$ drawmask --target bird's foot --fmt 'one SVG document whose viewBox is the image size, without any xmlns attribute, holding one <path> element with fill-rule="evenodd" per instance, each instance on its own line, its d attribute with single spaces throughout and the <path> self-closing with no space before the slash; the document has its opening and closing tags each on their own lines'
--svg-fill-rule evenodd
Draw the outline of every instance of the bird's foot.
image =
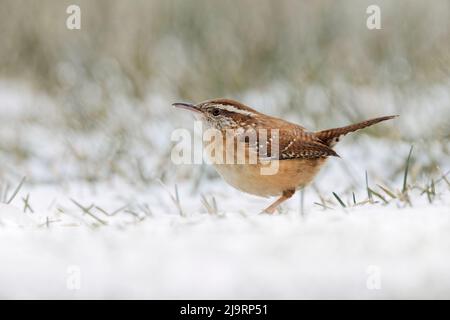
<svg viewBox="0 0 450 320">
<path fill-rule="evenodd" d="M 271 215 L 275 214 L 276 208 L 277 207 L 272 207 L 270 206 L 260 212 L 260 214 L 267 214 Z"/>
</svg>

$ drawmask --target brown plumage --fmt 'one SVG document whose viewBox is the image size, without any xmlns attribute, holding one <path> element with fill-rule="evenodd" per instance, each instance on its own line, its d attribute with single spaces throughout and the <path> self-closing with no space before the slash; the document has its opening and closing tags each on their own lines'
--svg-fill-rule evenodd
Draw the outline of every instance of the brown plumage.
<svg viewBox="0 0 450 320">
<path fill-rule="evenodd" d="M 246 162 L 239 163 L 235 154 L 236 146 L 232 145 L 234 158 L 232 163 L 213 161 L 214 166 L 218 172 L 229 184 L 242 191 L 263 197 L 280 195 L 282 196 L 263 212 L 273 213 L 279 204 L 290 198 L 296 190 L 304 187 L 312 181 L 329 156 L 339 157 L 337 153 L 333 150 L 333 146 L 339 141 L 340 137 L 347 134 L 396 117 L 392 116 L 379 117 L 348 126 L 330 129 L 316 132 L 310 131 L 299 125 L 274 117 L 263 114 L 239 102 L 228 99 L 215 99 L 196 104 L 177 103 L 173 105 L 196 112 L 207 126 L 219 130 L 226 136 L 226 131 L 232 129 L 241 132 L 234 136 L 234 140 L 244 142 L 246 151 L 245 155 L 249 160 L 251 153 L 259 159 L 257 163 Z M 225 159 L 230 150 L 225 139 L 216 145 L 216 152 L 223 154 Z M 272 153 L 272 140 L 262 139 L 262 131 L 270 138 L 274 132 L 278 132 L 278 148 Z M 264 169 L 267 165 L 266 160 L 276 164 L 276 172 L 269 174 L 263 174 Z M 256 132 L 256 139 L 252 141 L 245 135 L 249 132 Z"/>
<path fill-rule="evenodd" d="M 315 136 L 325 144 L 329 146 L 332 146 L 339 141 L 340 137 L 349 133 L 371 126 L 380 122 L 392 119 L 397 117 L 397 115 L 392 116 L 386 116 L 375 118 L 368 120 L 355 124 L 343 127 L 336 128 L 320 131 L 315 133 Z"/>
</svg>

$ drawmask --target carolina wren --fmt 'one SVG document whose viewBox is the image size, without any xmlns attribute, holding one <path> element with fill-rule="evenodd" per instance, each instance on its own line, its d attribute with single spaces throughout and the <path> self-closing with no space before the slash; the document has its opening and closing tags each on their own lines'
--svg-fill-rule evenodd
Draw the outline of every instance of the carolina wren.
<svg viewBox="0 0 450 320">
<path fill-rule="evenodd" d="M 309 131 L 299 125 L 261 113 L 239 102 L 227 99 L 213 99 L 198 104 L 180 103 L 174 103 L 173 106 L 189 110 L 195 112 L 207 127 L 219 130 L 226 137 L 226 130 L 236 130 L 241 133 L 250 130 L 271 132 L 278 131 L 278 149 L 276 155 L 268 153 L 265 158 L 275 159 L 279 162 L 276 173 L 268 175 L 261 174 L 261 168 L 263 164 L 263 158 L 259 152 L 259 148 L 266 144 L 266 151 L 273 141 L 270 139 L 264 143 L 260 143 L 261 136 L 257 134 L 255 144 L 245 139 L 244 144 L 248 153 L 257 153 L 257 163 L 246 163 L 212 162 L 215 168 L 225 181 L 234 187 L 244 192 L 262 197 L 279 196 L 279 198 L 262 212 L 273 213 L 280 204 L 293 196 L 295 192 L 309 184 L 317 174 L 329 156 L 339 157 L 333 148 L 342 136 L 355 131 L 395 117 L 391 116 L 379 117 L 348 126 L 315 132 Z M 221 143 L 223 151 L 234 151 L 228 149 L 236 147 Z"/>
</svg>

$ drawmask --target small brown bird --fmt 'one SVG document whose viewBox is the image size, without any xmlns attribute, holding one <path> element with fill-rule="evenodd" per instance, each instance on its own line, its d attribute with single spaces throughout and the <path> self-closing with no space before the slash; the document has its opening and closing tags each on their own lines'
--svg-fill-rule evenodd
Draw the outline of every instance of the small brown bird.
<svg viewBox="0 0 450 320">
<path fill-rule="evenodd" d="M 224 140 L 227 135 L 227 131 L 237 132 L 233 135 L 234 142 L 241 141 L 245 147 L 245 161 L 240 163 L 236 157 L 236 144 L 231 144 L 224 141 L 216 142 L 216 154 L 223 152 L 225 158 L 230 154 L 234 158 L 229 161 L 213 161 L 213 165 L 224 180 L 234 187 L 244 192 L 262 197 L 281 196 L 262 212 L 269 213 L 274 213 L 277 207 L 283 202 L 292 197 L 295 192 L 309 184 L 317 174 L 329 156 L 339 157 L 332 147 L 339 141 L 341 136 L 386 120 L 392 119 L 397 116 L 385 116 L 372 119 L 348 126 L 315 132 L 308 131 L 302 126 L 277 118 L 263 114 L 241 103 L 228 99 L 213 99 L 198 104 L 176 103 L 172 105 L 195 112 L 207 127 L 219 130 Z M 262 169 L 267 159 L 277 162 L 277 169 L 274 174 L 262 174 Z M 249 139 L 249 135 L 244 134 L 252 130 L 257 132 L 255 140 Z M 256 163 L 248 161 L 252 155 L 256 155 Z M 268 139 L 263 139 L 261 132 L 267 132 Z M 264 154 L 260 151 L 264 149 Z M 276 137 L 273 133 L 277 133 Z"/>
</svg>

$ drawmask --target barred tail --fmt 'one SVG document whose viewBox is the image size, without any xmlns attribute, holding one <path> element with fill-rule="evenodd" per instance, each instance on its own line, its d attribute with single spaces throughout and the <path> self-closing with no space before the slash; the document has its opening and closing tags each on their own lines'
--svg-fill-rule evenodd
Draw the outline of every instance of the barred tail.
<svg viewBox="0 0 450 320">
<path fill-rule="evenodd" d="M 315 133 L 316 137 L 320 139 L 323 143 L 329 146 L 334 146 L 338 142 L 340 137 L 349 133 L 371 126 L 380 122 L 392 119 L 398 117 L 398 114 L 393 116 L 388 116 L 380 117 L 368 120 L 355 124 L 343 127 L 331 129 L 320 131 Z"/>
</svg>

